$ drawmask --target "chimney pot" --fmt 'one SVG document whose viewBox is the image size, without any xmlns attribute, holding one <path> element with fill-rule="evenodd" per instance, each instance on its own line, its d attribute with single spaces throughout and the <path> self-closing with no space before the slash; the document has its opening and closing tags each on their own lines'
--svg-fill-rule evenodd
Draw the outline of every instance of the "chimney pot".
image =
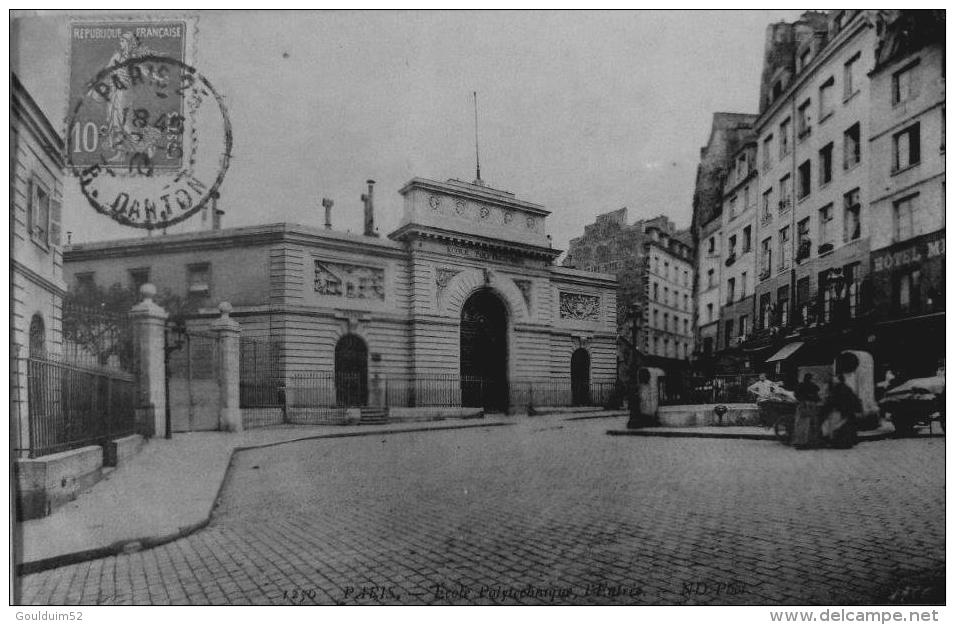
<svg viewBox="0 0 955 625">
<path fill-rule="evenodd" d="M 368 194 L 362 194 L 361 198 L 364 204 L 364 235 L 377 237 L 379 235 L 375 232 L 374 221 L 373 188 L 376 181 L 369 179 L 366 181 L 368 185 Z"/>
<path fill-rule="evenodd" d="M 325 210 L 325 229 L 332 229 L 331 216 L 331 210 L 334 204 L 333 200 L 327 198 L 323 198 L 321 203 Z"/>
</svg>

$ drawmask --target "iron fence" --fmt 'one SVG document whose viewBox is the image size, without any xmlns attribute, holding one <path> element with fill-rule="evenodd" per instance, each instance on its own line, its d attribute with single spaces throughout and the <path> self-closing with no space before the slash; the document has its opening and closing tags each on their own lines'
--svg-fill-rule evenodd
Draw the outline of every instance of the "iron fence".
<svg viewBox="0 0 955 625">
<path fill-rule="evenodd" d="M 137 385 L 134 374 L 114 369 L 77 364 L 51 358 L 31 357 L 26 359 L 29 426 L 29 457 L 36 457 L 92 444 L 101 444 L 110 439 L 141 432 L 143 427 L 136 421 Z"/>
<path fill-rule="evenodd" d="M 366 377 L 358 374 L 348 374 L 328 372 L 303 372 L 290 375 L 285 387 L 286 403 L 290 408 L 334 408 L 368 406 L 368 381 Z"/>
<path fill-rule="evenodd" d="M 268 408 L 284 406 L 285 400 L 285 390 L 278 359 L 278 345 L 273 341 L 243 337 L 240 341 L 240 408 Z"/>
<path fill-rule="evenodd" d="M 394 375 L 364 378 L 365 376 L 327 372 L 304 372 L 290 375 L 286 386 L 287 400 L 289 408 L 337 408 L 361 406 L 392 407 L 420 407 L 503 406 L 505 399 L 512 405 L 560 407 L 567 406 L 611 406 L 619 403 L 622 396 L 622 387 L 616 382 L 596 382 L 585 385 L 574 384 L 569 380 L 521 380 L 507 381 L 452 374 Z"/>
<path fill-rule="evenodd" d="M 594 406 L 609 407 L 619 406 L 623 397 L 623 388 L 619 382 L 592 382 L 588 384 L 576 383 L 567 379 L 551 380 L 519 380 L 512 383 L 511 394 L 512 403 L 537 407 L 590 407 Z"/>
<path fill-rule="evenodd" d="M 740 403 L 751 402 L 753 399 L 747 388 L 758 379 L 758 374 L 739 374 L 735 375 L 721 375 L 709 377 L 693 376 L 670 376 L 658 378 L 658 390 L 661 405 L 705 404 L 720 403 Z"/>
</svg>

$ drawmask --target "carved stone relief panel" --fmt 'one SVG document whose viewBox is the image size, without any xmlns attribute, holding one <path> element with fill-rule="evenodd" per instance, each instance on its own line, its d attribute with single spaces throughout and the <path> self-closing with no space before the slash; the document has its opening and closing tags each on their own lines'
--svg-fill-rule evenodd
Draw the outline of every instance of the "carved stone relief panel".
<svg viewBox="0 0 955 625">
<path fill-rule="evenodd" d="M 599 321 L 600 304 L 600 300 L 599 296 L 565 292 L 559 292 L 559 300 L 560 318 L 567 319 L 591 321 Z"/>
<path fill-rule="evenodd" d="M 325 261 L 314 259 L 315 268 L 314 287 L 317 294 L 328 296 L 335 296 L 353 299 L 366 299 L 383 301 L 385 297 L 385 277 L 383 268 Z"/>
<path fill-rule="evenodd" d="M 456 275 L 461 271 L 457 269 L 441 268 L 437 268 L 435 274 L 435 279 L 437 294 L 440 296 L 451 280 Z"/>
</svg>

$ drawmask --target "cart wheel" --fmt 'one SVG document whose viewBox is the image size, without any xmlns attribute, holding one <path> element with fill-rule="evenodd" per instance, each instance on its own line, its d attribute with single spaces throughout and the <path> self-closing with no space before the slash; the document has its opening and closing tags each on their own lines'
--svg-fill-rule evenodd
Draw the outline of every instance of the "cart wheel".
<svg viewBox="0 0 955 625">
<path fill-rule="evenodd" d="M 782 443 L 786 445 L 790 444 L 792 435 L 791 426 L 791 421 L 785 418 L 781 418 L 776 421 L 774 425 L 774 433 L 777 439 Z"/>
</svg>

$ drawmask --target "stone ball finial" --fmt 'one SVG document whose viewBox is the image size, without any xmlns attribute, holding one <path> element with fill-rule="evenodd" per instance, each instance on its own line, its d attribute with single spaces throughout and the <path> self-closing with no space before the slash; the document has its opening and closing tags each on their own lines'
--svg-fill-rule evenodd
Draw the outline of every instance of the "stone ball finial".
<svg viewBox="0 0 955 625">
<path fill-rule="evenodd" d="M 233 308 L 231 304 L 227 301 L 223 301 L 217 306 L 222 316 L 228 316 L 232 312 Z"/>
<path fill-rule="evenodd" d="M 156 287 L 151 283 L 145 283 L 140 286 L 139 291 L 141 296 L 146 300 L 152 300 L 157 293 Z"/>
</svg>

